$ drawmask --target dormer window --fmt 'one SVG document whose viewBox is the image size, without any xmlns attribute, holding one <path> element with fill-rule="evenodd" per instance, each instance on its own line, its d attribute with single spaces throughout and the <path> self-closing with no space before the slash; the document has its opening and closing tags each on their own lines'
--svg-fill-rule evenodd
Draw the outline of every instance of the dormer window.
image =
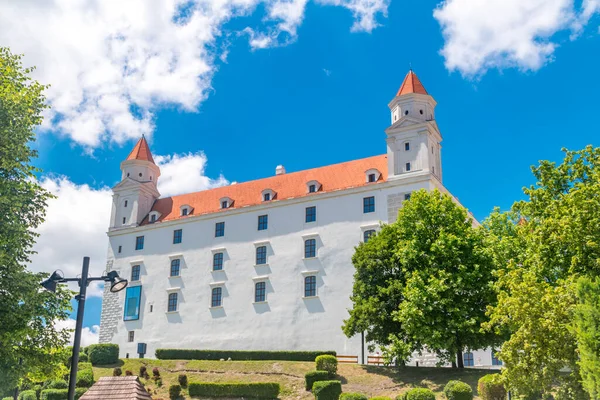
<svg viewBox="0 0 600 400">
<path fill-rule="evenodd" d="M 314 180 L 310 180 L 312 181 L 307 182 L 307 192 L 310 193 L 314 193 L 319 191 L 321 187 L 321 185 L 318 181 Z"/>
<path fill-rule="evenodd" d="M 263 196 L 263 201 L 270 201 L 271 199 L 271 194 L 269 193 L 265 193 Z"/>
<path fill-rule="evenodd" d="M 219 200 L 221 209 L 226 209 L 231 207 L 233 203 L 233 201 L 231 198 L 227 197 L 224 197 Z"/>
<path fill-rule="evenodd" d="M 229 207 L 228 201 L 226 200 L 224 201 L 222 201 L 221 204 L 221 208 L 223 208 L 224 209 Z"/>
<path fill-rule="evenodd" d="M 155 222 L 156 220 L 156 215 L 154 214 L 153 213 L 150 217 L 150 222 Z"/>
<path fill-rule="evenodd" d="M 366 178 L 366 182 L 368 183 L 372 183 L 377 182 L 380 178 L 381 174 L 379 170 L 373 168 L 366 171 L 365 170 Z"/>
<path fill-rule="evenodd" d="M 190 215 L 193 209 L 191 206 L 187 205 L 182 205 L 180 208 L 180 216 L 185 216 Z"/>
<path fill-rule="evenodd" d="M 155 222 L 159 219 L 161 214 L 157 211 L 151 211 L 149 214 L 149 219 L 148 219 L 150 223 L 154 223 Z"/>
<path fill-rule="evenodd" d="M 188 215 L 188 209 L 186 208 L 182 209 L 181 212 L 182 216 L 184 216 Z"/>
<path fill-rule="evenodd" d="M 266 189 L 261 192 L 262 200 L 263 202 L 267 202 L 273 200 L 275 196 L 275 192 L 273 190 L 269 189 Z"/>
</svg>

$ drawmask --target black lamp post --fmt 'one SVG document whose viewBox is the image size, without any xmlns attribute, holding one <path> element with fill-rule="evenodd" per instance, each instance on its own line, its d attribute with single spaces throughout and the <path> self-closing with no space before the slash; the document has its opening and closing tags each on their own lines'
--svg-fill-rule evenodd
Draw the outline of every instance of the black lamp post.
<svg viewBox="0 0 600 400">
<path fill-rule="evenodd" d="M 83 321 L 86 292 L 89 282 L 94 281 L 103 281 L 111 283 L 110 291 L 114 293 L 119 292 L 129 285 L 127 280 L 119 277 L 118 273 L 115 271 L 108 272 L 105 276 L 97 277 L 88 277 L 90 257 L 83 257 L 82 273 L 80 278 L 64 278 L 59 271 L 55 271 L 48 279 L 41 283 L 44 288 L 54 293 L 58 283 L 74 282 L 78 282 L 80 289 L 80 293 L 75 298 L 78 302 L 78 306 L 76 324 L 71 363 L 68 396 L 68 400 L 74 400 L 77 370 Z"/>
</svg>

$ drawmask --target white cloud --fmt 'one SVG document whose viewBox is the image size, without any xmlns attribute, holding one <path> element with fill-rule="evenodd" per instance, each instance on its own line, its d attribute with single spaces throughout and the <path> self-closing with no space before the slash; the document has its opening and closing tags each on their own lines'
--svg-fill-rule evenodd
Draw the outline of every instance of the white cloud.
<svg viewBox="0 0 600 400">
<path fill-rule="evenodd" d="M 451 71 L 458 70 L 465 76 L 473 77 L 483 74 L 490 68 L 507 68 L 514 67 L 524 70 L 537 70 L 553 59 L 554 52 L 557 46 L 556 34 L 563 31 L 572 32 L 571 39 L 575 38 L 595 13 L 600 12 L 600 0 L 583 0 L 581 8 L 576 9 L 573 0 L 447 0 L 442 2 L 434 12 L 434 16 L 441 25 L 445 43 L 441 52 L 445 59 L 446 67 Z"/>
<path fill-rule="evenodd" d="M 112 191 L 107 187 L 95 189 L 87 185 L 77 185 L 65 177 L 46 176 L 39 183 L 57 197 L 48 201 L 46 221 L 37 229 L 40 235 L 34 248 L 38 253 L 32 257 L 30 268 L 34 271 L 52 272 L 57 269 L 61 269 L 66 277 L 80 276 L 83 256 L 90 256 L 90 275 L 101 276 L 105 269 L 108 245 L 106 233 L 109 223 L 112 201 Z M 162 174 L 157 183 L 162 196 L 198 191 L 228 183 L 221 175 L 216 179 L 211 179 L 205 176 L 206 156 L 202 153 L 155 157 Z M 102 296 L 102 284 L 93 284 L 88 287 L 88 296 Z M 73 285 L 72 290 L 78 290 L 77 286 Z"/>
<path fill-rule="evenodd" d="M 90 327 L 83 327 L 82 331 L 81 340 L 81 346 L 86 347 L 92 344 L 97 344 L 99 339 L 99 325 L 94 325 Z M 59 331 L 66 329 L 70 330 L 69 345 L 73 345 L 74 337 L 74 331 L 76 322 L 73 318 L 61 321 L 56 321 L 56 330 Z"/>
<path fill-rule="evenodd" d="M 25 54 L 25 64 L 38 66 L 34 76 L 42 83 L 52 85 L 47 94 L 53 110 L 47 112 L 44 128 L 57 131 L 90 150 L 111 141 L 121 144 L 129 139 L 152 134 L 154 113 L 161 106 L 174 106 L 193 113 L 208 94 L 217 59 L 226 59 L 228 48 L 219 45 L 218 39 L 230 37 L 223 29 L 223 24 L 233 18 L 251 14 L 261 2 L 266 4 L 267 15 L 259 26 L 249 27 L 251 46 L 257 48 L 282 45 L 295 40 L 297 28 L 303 21 L 306 0 L 20 0 L 0 2 L 0 43 L 10 47 L 13 52 Z M 340 6 L 351 11 L 356 19 L 353 30 L 371 31 L 376 25 L 375 16 L 387 13 L 387 0 L 315 0 L 320 3 Z"/>
</svg>

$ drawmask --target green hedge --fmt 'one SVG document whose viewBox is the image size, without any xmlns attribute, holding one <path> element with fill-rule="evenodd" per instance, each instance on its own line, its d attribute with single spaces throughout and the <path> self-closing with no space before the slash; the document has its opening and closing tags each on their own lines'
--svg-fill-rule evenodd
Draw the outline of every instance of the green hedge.
<svg viewBox="0 0 600 400">
<path fill-rule="evenodd" d="M 331 379 L 329 372 L 325 371 L 309 371 L 309 372 L 305 374 L 305 387 L 307 391 L 312 390 L 313 386 L 314 383 L 318 381 L 326 381 Z"/>
<path fill-rule="evenodd" d="M 448 400 L 473 400 L 473 392 L 471 387 L 467 384 L 461 381 L 457 380 L 450 380 L 446 385 L 443 390 L 444 394 Z"/>
<path fill-rule="evenodd" d="M 89 361 L 94 365 L 105 365 L 114 364 L 118 362 L 119 358 L 119 346 L 116 344 L 95 344 L 88 346 L 87 350 Z"/>
<path fill-rule="evenodd" d="M 90 363 L 79 363 L 76 379 L 76 387 L 87 388 L 91 387 L 94 383 L 93 371 L 92 367 Z"/>
<path fill-rule="evenodd" d="M 435 395 L 430 389 L 424 388 L 414 388 L 410 390 L 404 395 L 404 400 L 435 400 Z"/>
<path fill-rule="evenodd" d="M 68 400 L 68 389 L 48 389 L 46 390 L 42 390 L 40 400 Z M 87 390 L 87 388 L 76 388 L 75 399 L 79 399 Z"/>
<path fill-rule="evenodd" d="M 326 354 L 336 356 L 336 351 L 243 351 L 234 350 L 230 351 L 224 350 L 205 350 L 183 349 L 157 349 L 155 352 L 156 358 L 166 360 L 218 360 L 222 359 L 243 360 L 270 360 L 293 361 L 314 361 L 317 356 Z"/>
<path fill-rule="evenodd" d="M 338 400 L 342 393 L 341 382 L 334 380 L 328 381 L 319 381 L 314 383 L 313 388 L 313 392 L 316 400 Z"/>
<path fill-rule="evenodd" d="M 280 390 L 280 385 L 277 383 L 203 383 L 191 382 L 188 386 L 189 396 L 210 397 L 242 397 L 268 399 L 275 399 L 279 396 Z"/>
<path fill-rule="evenodd" d="M 42 389 L 67 389 L 68 387 L 68 383 L 64 380 L 59 379 L 57 380 L 46 381 L 42 387 Z"/>
<path fill-rule="evenodd" d="M 332 376 L 336 374 L 337 370 L 338 362 L 336 356 L 330 355 L 321 355 L 316 357 L 315 361 L 316 365 L 316 370 L 323 371 L 328 371 Z"/>
<path fill-rule="evenodd" d="M 26 390 L 22 392 L 21 392 L 18 397 L 19 400 L 37 400 L 37 396 L 35 390 Z"/>
<path fill-rule="evenodd" d="M 507 393 L 500 379 L 500 374 L 488 374 L 480 378 L 478 382 L 478 393 L 482 400 L 503 400 L 507 397 Z"/>
<path fill-rule="evenodd" d="M 377 396 L 370 398 L 370 400 L 393 400 L 390 397 L 386 396 Z"/>
<path fill-rule="evenodd" d="M 350 392 L 346 393 L 342 393 L 339 398 L 339 400 L 369 400 L 367 396 L 359 393 L 353 393 Z"/>
</svg>

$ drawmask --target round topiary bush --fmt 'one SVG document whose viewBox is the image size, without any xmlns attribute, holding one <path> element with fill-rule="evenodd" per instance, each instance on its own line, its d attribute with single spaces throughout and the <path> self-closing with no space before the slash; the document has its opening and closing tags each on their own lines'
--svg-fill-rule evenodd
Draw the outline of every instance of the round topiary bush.
<svg viewBox="0 0 600 400">
<path fill-rule="evenodd" d="M 489 374 L 480 378 L 478 382 L 478 394 L 482 400 L 503 400 L 507 397 L 507 393 L 501 380 L 501 376 L 498 374 Z"/>
<path fill-rule="evenodd" d="M 430 389 L 424 388 L 414 388 L 406 392 L 404 399 L 407 400 L 435 400 L 435 394 Z"/>
<path fill-rule="evenodd" d="M 94 365 L 105 365 L 114 364 L 118 362 L 119 350 L 119 346 L 115 344 L 95 344 L 88 346 L 87 351 L 88 357 L 90 362 Z"/>
<path fill-rule="evenodd" d="M 473 400 L 473 392 L 471 387 L 467 384 L 461 381 L 457 380 L 450 380 L 444 388 L 443 392 L 445 396 L 448 400 Z"/>
<path fill-rule="evenodd" d="M 368 397 L 365 395 L 358 393 L 353 393 L 349 392 L 347 393 L 342 393 L 339 398 L 339 400 L 368 400 Z"/>
<path fill-rule="evenodd" d="M 338 362 L 336 356 L 330 355 L 321 355 L 316 357 L 315 361 L 316 363 L 316 370 L 323 371 L 328 371 L 333 377 L 337 372 L 337 366 Z"/>
<path fill-rule="evenodd" d="M 171 385 L 169 388 L 169 395 L 170 399 L 176 399 L 180 396 L 181 392 L 181 386 L 179 385 Z"/>
<path fill-rule="evenodd" d="M 122 371 L 120 367 L 115 367 L 113 370 L 113 376 L 120 376 L 122 375 Z"/>
</svg>

